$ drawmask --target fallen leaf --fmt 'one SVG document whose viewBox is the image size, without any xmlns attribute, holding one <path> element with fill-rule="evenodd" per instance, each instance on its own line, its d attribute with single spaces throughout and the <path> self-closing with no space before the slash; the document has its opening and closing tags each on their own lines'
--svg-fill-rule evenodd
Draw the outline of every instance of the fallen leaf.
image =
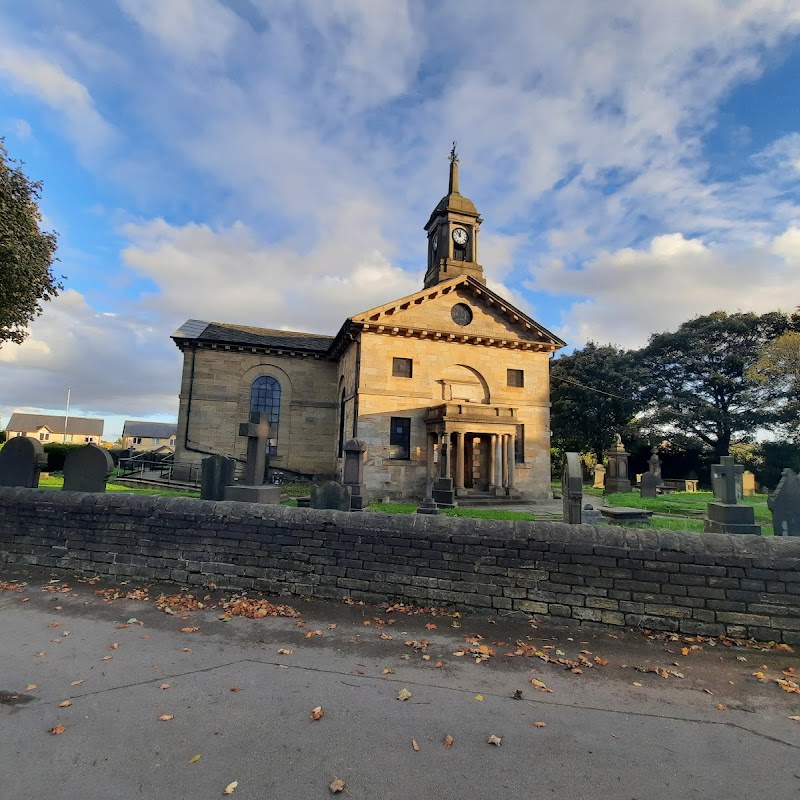
<svg viewBox="0 0 800 800">
<path fill-rule="evenodd" d="M 383 669 L 381 674 L 383 675 L 390 674 L 395 674 L 395 671 L 391 669 L 387 668 L 386 668 L 384 669 Z"/>
<path fill-rule="evenodd" d="M 174 714 L 163 714 L 158 717 L 159 721 L 169 721 L 173 719 L 174 719 Z"/>
<path fill-rule="evenodd" d="M 64 733 L 66 729 L 64 725 L 57 725 L 48 730 L 48 733 L 55 735 L 59 735 Z"/>
<path fill-rule="evenodd" d="M 483 695 L 479 694 L 478 693 L 475 697 L 475 700 L 478 701 L 483 701 L 484 699 Z"/>
<path fill-rule="evenodd" d="M 397 694 L 397 699 L 403 701 L 408 700 L 413 695 L 410 691 L 404 688 Z"/>
<path fill-rule="evenodd" d="M 26 686 L 26 691 L 32 691 L 38 688 L 39 687 L 35 684 L 30 684 Z"/>
<path fill-rule="evenodd" d="M 185 633 L 193 633 L 197 632 L 201 629 L 200 628 L 196 626 L 192 626 L 194 627 L 184 627 L 180 629 L 180 632 Z"/>
<path fill-rule="evenodd" d="M 167 683 L 163 683 L 160 685 L 160 689 L 165 690 L 171 688 L 171 684 Z"/>
<path fill-rule="evenodd" d="M 115 650 L 119 648 L 119 643 L 112 643 L 107 649 L 111 650 Z"/>
<path fill-rule="evenodd" d="M 800 722 L 800 716 L 789 716 L 788 718 L 793 721 L 796 722 Z"/>
<path fill-rule="evenodd" d="M 198 763 L 197 762 L 202 758 L 201 754 L 197 754 L 190 758 L 188 762 L 190 764 Z"/>
<path fill-rule="evenodd" d="M 385 633 L 381 633 L 379 636 L 380 639 L 385 640 L 392 640 L 393 638 L 392 636 Z"/>
<path fill-rule="evenodd" d="M 235 790 L 238 786 L 238 781 L 234 781 L 229 784 L 226 787 L 223 791 L 223 795 L 231 795 Z"/>
<path fill-rule="evenodd" d="M 55 622 L 53 622 L 48 625 L 49 628 L 55 628 L 60 626 L 61 624 L 60 620 Z"/>
<path fill-rule="evenodd" d="M 443 740 L 443 743 L 445 747 L 449 749 L 453 747 L 454 741 L 454 737 L 451 735 L 446 735 Z"/>
<path fill-rule="evenodd" d="M 436 663 L 435 661 L 434 667 L 438 669 L 443 667 L 445 666 L 443 662 L 439 661 L 437 661 Z"/>
<path fill-rule="evenodd" d="M 43 651 L 36 654 L 35 653 L 36 657 L 43 657 L 47 654 Z"/>
<path fill-rule="evenodd" d="M 412 748 L 415 752 L 419 752 L 420 748 L 419 745 L 415 739 L 412 739 Z"/>
<path fill-rule="evenodd" d="M 84 681 L 83 679 L 79 680 L 76 680 L 70 683 L 70 686 L 77 686 L 81 685 Z"/>
<path fill-rule="evenodd" d="M 72 701 L 67 700 L 60 702 L 58 707 L 61 708 L 65 708 L 70 706 L 73 704 Z"/>
<path fill-rule="evenodd" d="M 101 660 L 107 661 L 108 660 L 112 660 L 114 656 L 110 655 L 105 655 L 107 656 L 103 656 Z"/>
<path fill-rule="evenodd" d="M 187 647 L 183 647 L 185 648 L 179 648 L 179 652 L 190 653 L 192 652 L 192 649 Z"/>
<path fill-rule="evenodd" d="M 609 663 L 608 659 L 604 659 L 598 656 L 595 656 L 594 661 L 596 663 L 601 666 L 605 666 Z"/>
<path fill-rule="evenodd" d="M 309 717 L 311 720 L 318 721 L 324 716 L 324 712 L 321 706 L 316 706 L 312 711 Z"/>
<path fill-rule="evenodd" d="M 331 793 L 336 793 L 344 791 L 346 786 L 345 782 L 341 779 L 334 779 L 329 786 Z"/>
<path fill-rule="evenodd" d="M 642 686 L 642 683 L 640 682 L 636 682 L 636 681 L 632 683 L 633 686 L 640 687 Z"/>
<path fill-rule="evenodd" d="M 521 689 L 517 689 L 513 691 L 511 695 L 512 699 L 519 700 L 523 699 L 523 695 Z"/>
<path fill-rule="evenodd" d="M 337 623 L 329 623 L 327 627 L 329 628 L 327 629 L 336 629 L 337 627 Z"/>
<path fill-rule="evenodd" d="M 723 711 L 727 709 L 727 706 L 721 703 L 714 705 L 717 710 Z"/>
<path fill-rule="evenodd" d="M 437 629 L 437 625 L 433 623 L 428 623 L 424 626 L 429 630 L 433 630 Z"/>
<path fill-rule="evenodd" d="M 547 693 L 552 693 L 552 690 L 546 686 L 544 682 L 534 677 L 535 678 L 531 678 L 531 684 L 540 691 Z"/>
<path fill-rule="evenodd" d="M 547 726 L 547 723 L 542 721 L 535 721 L 534 723 L 533 721 L 533 726 L 537 728 L 542 728 Z"/>
<path fill-rule="evenodd" d="M 294 650 L 286 648 L 282 648 L 277 651 L 278 654 L 283 655 L 289 655 L 293 654 Z"/>
<path fill-rule="evenodd" d="M 237 692 L 241 691 L 240 687 L 236 686 L 238 687 L 232 687 L 228 690 L 232 692 Z"/>
<path fill-rule="evenodd" d="M 495 735 L 491 735 L 486 742 L 499 747 L 502 742 L 502 738 Z"/>
</svg>

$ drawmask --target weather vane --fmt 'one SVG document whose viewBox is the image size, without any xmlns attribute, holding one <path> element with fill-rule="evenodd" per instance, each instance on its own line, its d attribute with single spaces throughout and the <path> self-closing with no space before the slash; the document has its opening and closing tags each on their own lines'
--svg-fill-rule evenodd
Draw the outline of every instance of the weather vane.
<svg viewBox="0 0 800 800">
<path fill-rule="evenodd" d="M 450 163 L 455 163 L 459 162 L 459 158 L 456 149 L 457 142 L 453 140 L 452 148 L 449 157 Z"/>
</svg>

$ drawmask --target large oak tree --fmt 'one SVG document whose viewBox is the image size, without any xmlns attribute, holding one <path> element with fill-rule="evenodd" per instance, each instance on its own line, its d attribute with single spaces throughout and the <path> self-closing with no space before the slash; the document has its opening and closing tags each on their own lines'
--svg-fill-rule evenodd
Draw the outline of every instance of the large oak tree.
<svg viewBox="0 0 800 800">
<path fill-rule="evenodd" d="M 42 184 L 29 179 L 15 161 L 9 158 L 4 143 L 0 138 L 0 346 L 6 341 L 21 343 L 27 335 L 27 326 L 42 310 L 42 302 L 54 298 L 63 287 L 52 271 L 57 243 L 56 233 L 42 231 L 40 226 L 42 220 L 38 205 Z"/>
<path fill-rule="evenodd" d="M 647 379 L 641 390 L 645 421 L 668 437 L 673 434 L 699 439 L 712 450 L 716 458 L 728 454 L 731 443 L 750 438 L 761 428 L 770 427 L 782 421 L 786 411 L 781 387 L 773 383 L 754 380 L 748 370 L 756 363 L 764 345 L 782 334 L 789 325 L 789 318 L 779 311 L 763 314 L 714 312 L 685 322 L 675 331 L 652 335 L 647 346 L 639 352 L 640 365 Z"/>
</svg>

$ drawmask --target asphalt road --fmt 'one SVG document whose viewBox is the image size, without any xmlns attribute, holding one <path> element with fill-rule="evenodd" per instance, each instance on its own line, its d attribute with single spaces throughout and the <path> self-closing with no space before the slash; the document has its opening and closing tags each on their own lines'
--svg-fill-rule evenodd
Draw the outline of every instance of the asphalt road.
<svg viewBox="0 0 800 800">
<path fill-rule="evenodd" d="M 160 590 L 175 593 L 175 587 L 148 587 L 149 600 L 111 599 L 96 593 L 112 586 L 50 571 L 0 569 L 0 582 L 28 584 L 0 590 L 0 798 L 79 800 L 118 798 L 216 799 L 234 781 L 233 797 L 290 800 L 332 796 L 329 786 L 335 778 L 346 782 L 341 797 L 383 800 L 430 797 L 440 800 L 495 797 L 645 800 L 704 798 L 800 798 L 800 722 L 800 694 L 784 692 L 775 681 L 789 668 L 800 674 L 800 658 L 794 653 L 647 637 L 641 632 L 543 626 L 524 615 L 459 617 L 391 612 L 375 607 L 283 599 L 300 612 L 301 618 L 227 619 L 219 606 L 170 616 L 155 605 Z M 578 672 L 535 656 L 534 651 L 578 663 Z M 681 674 L 660 678 L 650 667 Z M 308 718 L 318 705 L 325 714 L 317 721 Z M 214 604 L 223 593 L 213 591 L 207 604 Z M 127 583 L 121 593 L 144 585 Z M 532 677 L 552 691 L 531 685 Z"/>
</svg>

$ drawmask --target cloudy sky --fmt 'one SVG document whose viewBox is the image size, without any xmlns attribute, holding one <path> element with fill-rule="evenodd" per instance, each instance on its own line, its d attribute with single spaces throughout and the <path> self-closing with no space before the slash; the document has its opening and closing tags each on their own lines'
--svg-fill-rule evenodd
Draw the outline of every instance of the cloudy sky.
<svg viewBox="0 0 800 800">
<path fill-rule="evenodd" d="M 0 346 L 0 425 L 13 410 L 62 411 L 68 386 L 72 391 L 72 412 L 106 417 L 106 439 L 120 435 L 122 420 L 175 418 L 181 359 L 169 335 L 188 318 L 334 334 L 345 317 L 421 288 L 427 250 L 423 224 L 447 187 L 447 154 L 455 138 L 461 155 L 461 188 L 484 216 L 480 257 L 491 285 L 575 347 L 589 340 L 639 347 L 651 332 L 671 329 L 694 315 L 718 310 L 792 310 L 800 301 L 800 0 L 537 0 L 442 0 L 8 0 L 0 6 L 0 135 L 31 177 L 44 182 L 44 224 L 60 233 L 59 258 L 66 289 L 34 324 L 25 344 Z"/>
</svg>

